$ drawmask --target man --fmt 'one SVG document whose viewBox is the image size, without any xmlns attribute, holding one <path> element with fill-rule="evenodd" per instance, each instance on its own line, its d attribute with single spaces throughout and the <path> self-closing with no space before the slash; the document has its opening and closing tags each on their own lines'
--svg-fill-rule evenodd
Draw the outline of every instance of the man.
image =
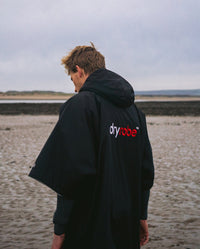
<svg viewBox="0 0 200 249">
<path fill-rule="evenodd" d="M 63 105 L 60 111 L 59 120 L 37 159 L 29 175 L 47 185 L 58 193 L 57 208 L 54 217 L 54 234 L 52 249 L 68 248 L 73 249 L 136 249 L 148 242 L 147 209 L 150 189 L 153 185 L 154 171 L 152 153 L 147 131 L 145 116 L 134 104 L 134 92 L 131 85 L 120 76 L 106 69 L 103 55 L 91 43 L 91 46 L 79 46 L 73 49 L 62 61 L 75 86 L 75 92 L 79 92 Z"/>
</svg>

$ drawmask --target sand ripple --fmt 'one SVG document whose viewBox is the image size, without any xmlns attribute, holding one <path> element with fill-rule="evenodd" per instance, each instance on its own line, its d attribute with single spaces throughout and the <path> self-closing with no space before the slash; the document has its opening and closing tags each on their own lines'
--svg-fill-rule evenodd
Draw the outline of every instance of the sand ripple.
<svg viewBox="0 0 200 249">
<path fill-rule="evenodd" d="M 200 179 L 199 175 L 200 161 L 199 144 L 200 146 L 200 117 L 167 117 L 169 116 L 155 117 L 147 117 L 149 130 L 149 134 L 152 144 L 154 155 L 156 173 L 155 184 L 151 193 L 151 198 L 149 206 L 149 223 L 151 240 L 144 248 L 148 249 L 163 248 L 200 249 Z M 0 209 L 0 248 L 41 249 L 50 248 L 53 229 L 52 218 L 56 202 L 56 194 L 45 186 L 35 181 L 27 176 L 34 161 L 57 120 L 57 116 L 37 116 L 22 115 L 18 116 L 0 116 L 0 174 L 1 178 L 0 185 L 0 198 L 1 202 Z"/>
</svg>

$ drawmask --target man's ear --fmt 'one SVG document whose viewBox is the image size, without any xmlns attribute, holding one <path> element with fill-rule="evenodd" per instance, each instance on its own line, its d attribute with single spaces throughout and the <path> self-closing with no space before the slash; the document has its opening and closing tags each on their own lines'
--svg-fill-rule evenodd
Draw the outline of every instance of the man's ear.
<svg viewBox="0 0 200 249">
<path fill-rule="evenodd" d="M 82 77 L 84 74 L 84 69 L 80 68 L 77 64 L 76 67 L 79 77 Z"/>
</svg>

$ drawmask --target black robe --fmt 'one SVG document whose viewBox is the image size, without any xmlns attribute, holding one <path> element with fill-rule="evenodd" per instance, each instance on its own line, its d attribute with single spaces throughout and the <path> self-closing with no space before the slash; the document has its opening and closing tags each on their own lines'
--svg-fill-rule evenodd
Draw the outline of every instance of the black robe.
<svg viewBox="0 0 200 249">
<path fill-rule="evenodd" d="M 39 155 L 29 175 L 39 181 L 45 184 L 66 199 L 73 200 L 73 206 L 66 229 L 66 236 L 64 248 L 73 249 L 139 249 L 139 219 L 147 219 L 147 207 L 149 191 L 153 184 L 154 170 L 151 147 L 148 137 L 145 116 L 134 104 L 134 93 L 130 84 L 120 76 L 106 69 L 99 69 L 89 76 L 78 94 L 74 96 L 62 106 L 59 119 L 55 127 Z"/>
</svg>

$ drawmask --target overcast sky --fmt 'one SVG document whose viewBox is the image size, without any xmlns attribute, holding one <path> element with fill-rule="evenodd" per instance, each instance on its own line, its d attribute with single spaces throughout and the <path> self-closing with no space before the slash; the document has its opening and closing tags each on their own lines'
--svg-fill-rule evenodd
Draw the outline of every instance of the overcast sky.
<svg viewBox="0 0 200 249">
<path fill-rule="evenodd" d="M 105 56 L 107 68 L 121 75 L 131 83 L 135 90 L 186 89 L 193 89 L 200 88 L 200 0 L 94 0 L 56 0 L 0 0 L 0 91 L 15 90 L 49 90 L 69 92 L 74 92 L 73 84 L 60 63 L 62 57 L 77 45 L 89 45 L 91 40 L 97 48 Z"/>
</svg>

